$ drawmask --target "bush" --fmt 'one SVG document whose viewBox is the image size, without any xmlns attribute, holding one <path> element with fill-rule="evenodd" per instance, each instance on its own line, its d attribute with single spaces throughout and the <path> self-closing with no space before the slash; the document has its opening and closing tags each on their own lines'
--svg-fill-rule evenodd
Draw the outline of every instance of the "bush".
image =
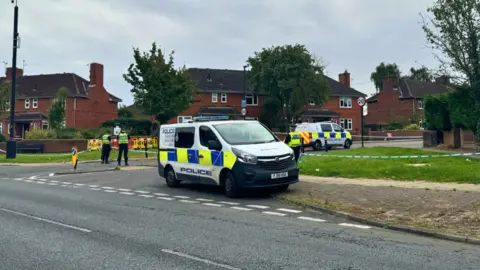
<svg viewBox="0 0 480 270">
<path fill-rule="evenodd" d="M 146 136 L 150 135 L 153 131 L 153 126 L 152 121 L 148 120 L 141 120 L 126 118 L 118 118 L 113 120 L 107 121 L 102 124 L 102 127 L 106 127 L 113 128 L 118 125 L 119 126 L 124 130 L 125 130 L 129 131 L 129 135 L 134 136 Z"/>
<path fill-rule="evenodd" d="M 56 132 L 57 136 L 55 137 L 58 139 L 83 139 L 82 133 L 78 130 L 74 128 L 66 128 L 62 129 L 57 129 Z"/>
<path fill-rule="evenodd" d="M 2 135 L 4 134 L 0 134 L 0 142 L 6 142 L 6 138 Z"/>
<path fill-rule="evenodd" d="M 50 139 L 54 139 L 57 137 L 56 134 L 55 130 L 47 129 L 49 130 L 36 129 L 32 129 L 27 132 L 25 136 L 25 139 L 30 140 L 35 140 Z"/>
<path fill-rule="evenodd" d="M 425 119 L 428 129 L 433 130 L 451 130 L 452 126 L 450 116 L 449 104 L 450 94 L 441 94 L 437 95 L 429 95 L 424 98 L 425 108 L 424 107 L 425 115 Z"/>
<path fill-rule="evenodd" d="M 402 129 L 404 127 L 405 123 L 403 121 L 399 120 L 392 120 L 385 126 L 385 130 L 395 130 Z"/>
<path fill-rule="evenodd" d="M 405 130 L 420 130 L 420 126 L 417 124 L 409 124 L 405 126 L 404 129 Z"/>
<path fill-rule="evenodd" d="M 99 138 L 106 133 L 112 134 L 112 128 L 106 127 L 102 127 L 100 128 L 95 128 L 82 130 L 82 137 L 85 139 L 97 139 Z"/>
</svg>

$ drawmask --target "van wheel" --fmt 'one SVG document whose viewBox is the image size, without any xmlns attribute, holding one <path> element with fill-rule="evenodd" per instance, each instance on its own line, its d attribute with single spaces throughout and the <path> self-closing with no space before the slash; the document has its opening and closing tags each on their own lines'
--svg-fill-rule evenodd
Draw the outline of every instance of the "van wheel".
<svg viewBox="0 0 480 270">
<path fill-rule="evenodd" d="M 238 186 L 236 181 L 232 173 L 231 172 L 227 172 L 223 175 L 225 175 L 224 181 L 223 183 L 225 195 L 230 198 L 238 198 L 240 195 L 241 190 L 240 189 Z"/>
<path fill-rule="evenodd" d="M 320 151 L 322 147 L 322 145 L 321 141 L 317 140 L 317 142 L 316 140 L 313 146 L 313 149 L 316 151 Z"/>
<path fill-rule="evenodd" d="M 165 174 L 166 183 L 168 187 L 173 188 L 178 187 L 180 183 L 181 182 L 177 180 L 173 169 L 172 167 L 167 167 Z"/>
<path fill-rule="evenodd" d="M 349 149 L 351 147 L 352 143 L 352 141 L 350 140 L 346 140 L 344 145 L 344 149 Z"/>
</svg>

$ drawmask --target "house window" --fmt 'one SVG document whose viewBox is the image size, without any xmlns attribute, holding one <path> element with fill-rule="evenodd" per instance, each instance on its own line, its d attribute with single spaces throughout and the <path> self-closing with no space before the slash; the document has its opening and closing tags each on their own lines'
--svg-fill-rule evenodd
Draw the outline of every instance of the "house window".
<svg viewBox="0 0 480 270">
<path fill-rule="evenodd" d="M 254 94 L 246 94 L 245 96 L 246 104 L 252 106 L 257 106 L 258 104 L 258 95 Z"/>
<path fill-rule="evenodd" d="M 315 106 L 315 101 L 314 100 L 310 100 L 309 103 L 310 106 Z"/>
<path fill-rule="evenodd" d="M 38 108 L 38 99 L 33 99 L 32 102 L 32 108 Z"/>
<path fill-rule="evenodd" d="M 420 120 L 419 123 L 420 130 L 421 129 L 425 129 L 426 127 L 426 122 L 424 120 Z"/>
<path fill-rule="evenodd" d="M 212 95 L 211 99 L 212 103 L 217 103 L 218 99 L 218 94 L 216 93 L 212 93 Z"/>
<path fill-rule="evenodd" d="M 64 119 L 61 124 L 62 129 L 63 128 L 66 128 L 66 120 Z"/>
<path fill-rule="evenodd" d="M 222 93 L 221 96 L 221 103 L 227 103 L 227 94 L 226 93 Z"/>
<path fill-rule="evenodd" d="M 424 108 L 423 104 L 423 100 L 419 100 L 418 103 L 418 109 L 419 109 L 423 110 Z"/>
<path fill-rule="evenodd" d="M 190 120 L 192 120 L 192 116 L 178 116 L 177 119 L 177 123 L 186 123 Z"/>
<path fill-rule="evenodd" d="M 340 119 L 340 126 L 345 129 L 348 130 L 352 130 L 353 124 L 353 123 L 352 119 L 342 119 L 344 118 Z"/>
<path fill-rule="evenodd" d="M 340 97 L 340 108 L 352 108 L 352 98 L 350 97 Z"/>
<path fill-rule="evenodd" d="M 10 129 L 11 125 L 9 123 L 8 125 L 8 131 L 7 132 L 9 136 L 10 134 Z"/>
<path fill-rule="evenodd" d="M 3 135 L 3 123 L 0 123 L 0 135 Z"/>
<path fill-rule="evenodd" d="M 42 129 L 48 129 L 49 128 L 49 124 L 48 121 L 42 121 Z"/>
<path fill-rule="evenodd" d="M 10 111 L 10 102 L 8 101 L 7 100 L 5 104 L 6 108 L 5 106 L 5 111 L 8 112 Z"/>
<path fill-rule="evenodd" d="M 30 107 L 30 99 L 25 99 L 25 109 L 29 109 Z"/>
</svg>

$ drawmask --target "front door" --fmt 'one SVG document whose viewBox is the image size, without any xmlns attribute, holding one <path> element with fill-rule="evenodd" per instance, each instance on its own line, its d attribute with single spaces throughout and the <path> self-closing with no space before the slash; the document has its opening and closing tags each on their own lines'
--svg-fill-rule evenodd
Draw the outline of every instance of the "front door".
<svg viewBox="0 0 480 270">
<path fill-rule="evenodd" d="M 29 130 L 30 126 L 30 124 L 22 124 L 23 128 L 22 126 L 22 139 L 25 139 L 25 137 Z"/>
</svg>

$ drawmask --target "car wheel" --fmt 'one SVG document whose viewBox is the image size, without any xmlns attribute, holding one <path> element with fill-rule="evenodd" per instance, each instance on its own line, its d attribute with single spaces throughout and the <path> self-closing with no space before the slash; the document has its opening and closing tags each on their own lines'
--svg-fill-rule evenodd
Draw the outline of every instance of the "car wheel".
<svg viewBox="0 0 480 270">
<path fill-rule="evenodd" d="M 349 149 L 351 147 L 352 143 L 352 141 L 350 140 L 346 140 L 344 146 L 345 149 Z"/>
<path fill-rule="evenodd" d="M 226 172 L 225 174 L 224 187 L 224 191 L 226 196 L 230 198 L 238 198 L 240 195 L 240 191 L 241 191 L 237 184 L 237 183 L 232 173 L 230 172 Z"/>
<path fill-rule="evenodd" d="M 313 146 L 313 149 L 316 151 L 320 151 L 322 147 L 322 145 L 321 141 L 317 140 L 317 142 L 316 140 Z"/>
<path fill-rule="evenodd" d="M 181 183 L 176 178 L 173 168 L 169 167 L 166 169 L 165 176 L 167 186 L 172 188 L 179 187 L 177 186 Z"/>
</svg>

